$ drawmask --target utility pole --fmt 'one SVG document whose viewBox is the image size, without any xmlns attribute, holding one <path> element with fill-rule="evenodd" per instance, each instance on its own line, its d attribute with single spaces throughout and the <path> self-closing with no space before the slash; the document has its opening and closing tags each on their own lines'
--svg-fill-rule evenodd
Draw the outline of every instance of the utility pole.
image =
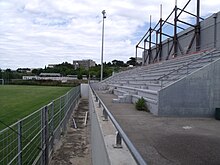
<svg viewBox="0 0 220 165">
<path fill-rule="evenodd" d="M 101 76 L 100 81 L 104 80 L 103 79 L 103 57 L 104 43 L 104 20 L 106 17 L 106 13 L 104 9 L 102 12 L 103 16 L 103 20 L 102 31 L 102 42 L 101 55 Z"/>
</svg>

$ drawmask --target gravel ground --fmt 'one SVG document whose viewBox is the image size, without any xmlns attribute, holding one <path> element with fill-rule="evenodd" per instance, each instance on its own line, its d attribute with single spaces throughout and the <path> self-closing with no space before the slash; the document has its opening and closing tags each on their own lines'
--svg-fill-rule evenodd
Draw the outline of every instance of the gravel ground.
<svg viewBox="0 0 220 165">
<path fill-rule="evenodd" d="M 81 99 L 81 100 L 78 107 L 74 112 L 72 115 L 75 120 L 77 128 L 76 129 L 73 127 L 72 116 L 70 119 L 68 126 L 66 135 L 62 138 L 60 144 L 56 145 L 58 146 L 55 152 L 53 153 L 52 158 L 50 162 L 50 165 L 68 165 L 72 164 L 77 165 L 90 165 L 91 163 L 90 140 L 89 142 L 90 136 L 90 123 L 88 123 L 85 127 L 84 122 L 85 113 L 89 111 L 88 104 L 88 99 Z"/>
</svg>

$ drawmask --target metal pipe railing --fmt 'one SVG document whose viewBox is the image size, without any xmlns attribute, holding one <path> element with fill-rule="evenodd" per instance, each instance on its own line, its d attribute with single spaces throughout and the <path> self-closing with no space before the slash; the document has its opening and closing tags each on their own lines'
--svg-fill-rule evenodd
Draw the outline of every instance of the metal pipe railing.
<svg viewBox="0 0 220 165">
<path fill-rule="evenodd" d="M 209 51 L 207 54 L 206 51 L 205 51 L 203 55 L 191 61 L 186 64 L 185 64 L 178 68 L 173 70 L 170 72 L 162 76 L 155 80 L 158 81 L 160 80 L 163 81 L 163 78 L 169 77 L 169 75 L 172 75 L 170 74 L 177 72 L 182 69 L 186 67 L 187 67 L 193 63 L 198 61 L 208 55 L 212 54 L 214 50 Z"/>
<path fill-rule="evenodd" d="M 99 101 L 99 105 L 103 107 L 104 117 L 106 121 L 108 116 L 109 117 L 111 121 L 117 130 L 118 132 L 117 137 L 118 138 L 119 138 L 118 136 L 120 136 L 123 140 L 127 146 L 130 152 L 135 160 L 137 164 L 142 165 L 147 165 L 147 164 L 140 154 L 129 139 L 118 123 L 115 119 L 111 113 L 105 105 L 98 95 L 95 91 L 95 90 L 91 88 L 91 85 L 90 87 L 91 89 L 96 98 L 96 101 Z M 119 141 L 121 140 L 116 140 Z"/>
</svg>

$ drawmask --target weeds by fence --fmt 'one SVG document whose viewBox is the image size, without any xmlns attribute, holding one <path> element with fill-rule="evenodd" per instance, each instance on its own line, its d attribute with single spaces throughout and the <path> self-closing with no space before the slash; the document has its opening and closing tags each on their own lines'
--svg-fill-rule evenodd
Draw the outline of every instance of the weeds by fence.
<svg viewBox="0 0 220 165">
<path fill-rule="evenodd" d="M 19 165 L 24 164 L 42 164 L 40 165 L 48 164 L 49 157 L 53 150 L 54 139 L 60 139 L 61 135 L 66 131 L 66 126 L 69 118 L 74 108 L 78 103 L 80 96 L 80 86 L 79 86 L 72 89 L 64 95 L 58 98 L 50 103 L 24 118 L 15 123 L 9 127 L 4 129 L 0 133 L 0 165 L 13 164 Z"/>
</svg>

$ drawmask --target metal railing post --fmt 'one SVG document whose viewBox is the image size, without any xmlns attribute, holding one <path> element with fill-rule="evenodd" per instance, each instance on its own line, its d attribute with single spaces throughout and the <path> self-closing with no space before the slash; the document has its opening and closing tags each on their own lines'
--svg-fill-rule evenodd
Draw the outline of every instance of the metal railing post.
<svg viewBox="0 0 220 165">
<path fill-rule="evenodd" d="M 22 121 L 19 121 L 18 124 L 18 165 L 22 165 Z"/>
<path fill-rule="evenodd" d="M 116 132 L 116 144 L 112 146 L 115 148 L 122 148 L 122 140 L 121 136 L 119 132 Z"/>
<path fill-rule="evenodd" d="M 101 102 L 99 100 L 98 106 L 99 104 L 99 108 L 101 108 Z"/>
<path fill-rule="evenodd" d="M 104 107 L 103 108 L 103 118 L 104 116 L 103 121 L 108 121 L 108 115 Z"/>
</svg>

